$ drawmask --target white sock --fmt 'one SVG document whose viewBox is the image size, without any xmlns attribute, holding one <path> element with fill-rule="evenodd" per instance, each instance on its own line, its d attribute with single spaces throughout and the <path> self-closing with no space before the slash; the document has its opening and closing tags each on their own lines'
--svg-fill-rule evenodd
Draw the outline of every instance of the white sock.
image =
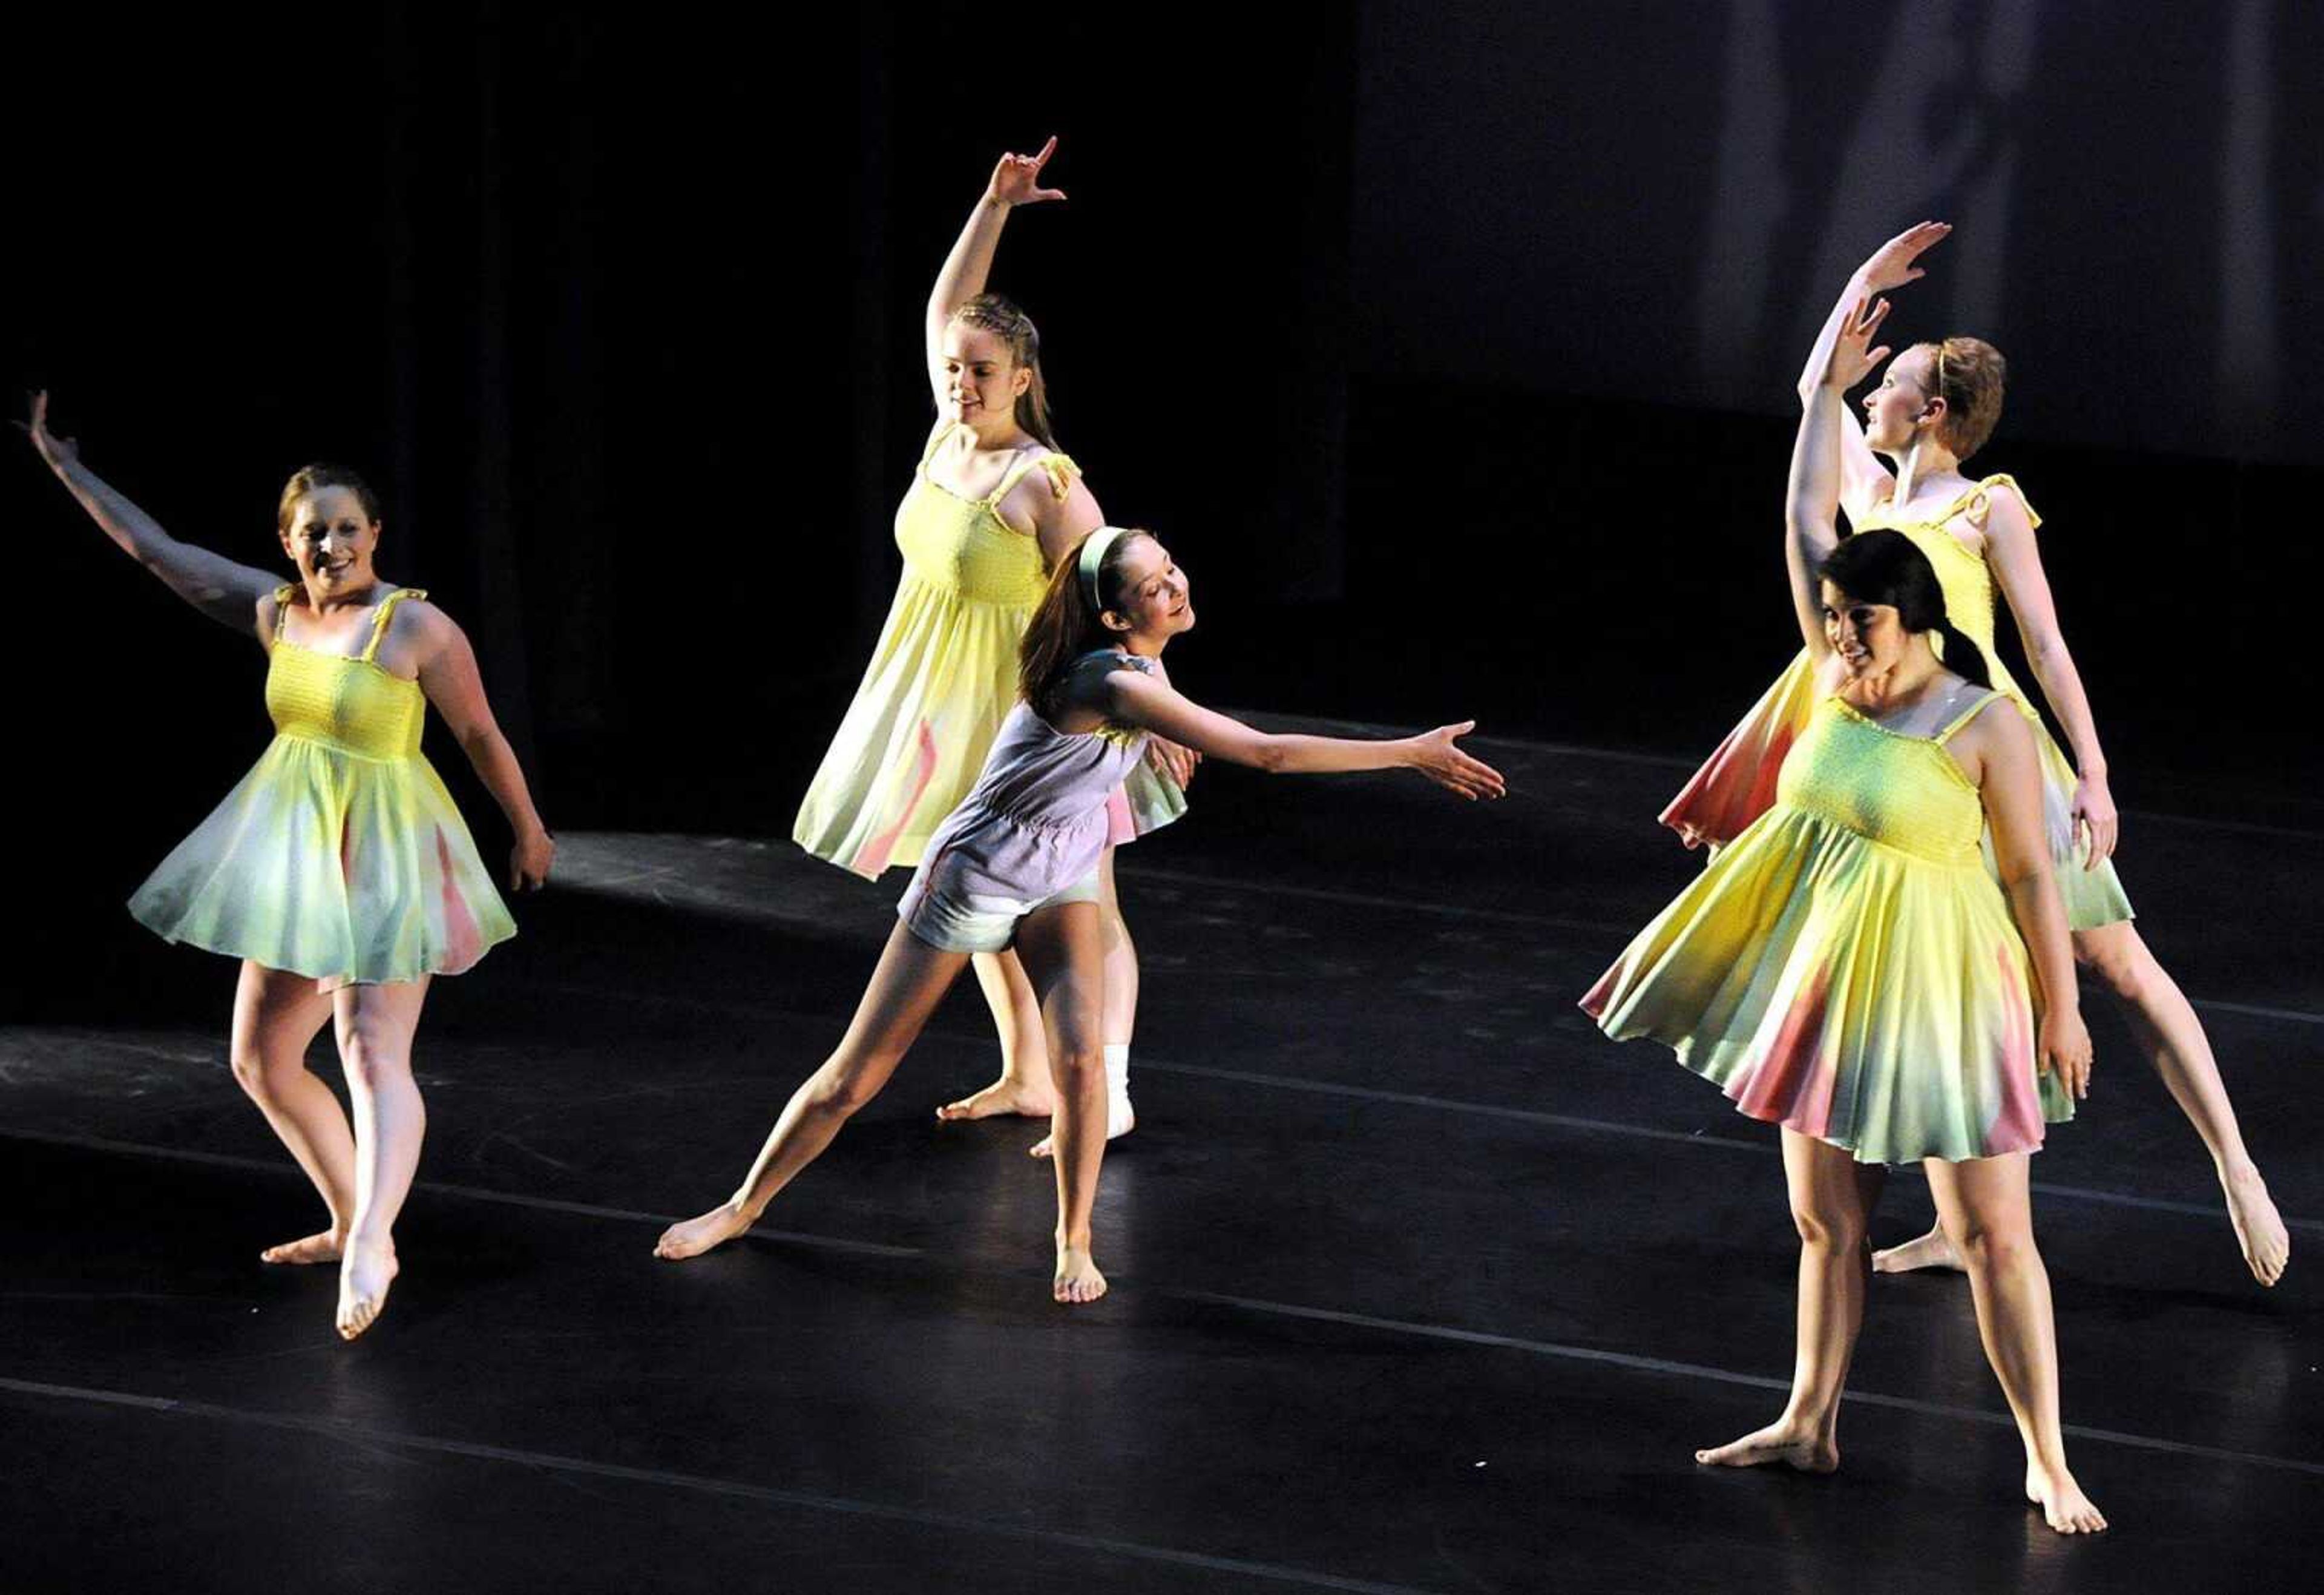
<svg viewBox="0 0 2324 1595">
<path fill-rule="evenodd" d="M 1109 1138 L 1120 1135 L 1129 1129 L 1134 1119 L 1129 1091 L 1129 1044 L 1105 1044 L 1102 1052 L 1107 1085 L 1108 1118 L 1107 1131 Z"/>
</svg>

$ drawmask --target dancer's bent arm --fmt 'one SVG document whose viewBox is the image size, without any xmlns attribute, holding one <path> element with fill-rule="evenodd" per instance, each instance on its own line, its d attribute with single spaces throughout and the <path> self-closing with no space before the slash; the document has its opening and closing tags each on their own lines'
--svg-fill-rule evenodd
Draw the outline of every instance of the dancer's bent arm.
<svg viewBox="0 0 2324 1595">
<path fill-rule="evenodd" d="M 266 570 L 244 565 L 171 536 L 153 519 L 81 463 L 75 442 L 50 432 L 47 423 L 48 394 L 44 392 L 33 395 L 29 420 L 21 424 L 43 460 L 88 513 L 118 547 L 205 616 L 237 631 L 263 637 L 259 620 L 259 604 L 280 585 L 279 578 Z"/>
<path fill-rule="evenodd" d="M 2115 852 L 2120 822 L 2107 780 L 2107 766 L 2085 688 L 2064 639 L 2028 512 L 2016 493 L 2004 487 L 1990 493 L 1984 530 L 1987 563 L 2015 621 L 2029 665 L 2065 732 L 2079 777 L 2071 818 L 2088 840 L 2083 867 L 2092 869 Z"/>
<path fill-rule="evenodd" d="M 1162 681 L 1133 671 L 1111 671 L 1104 678 L 1107 716 L 1118 724 L 1137 726 L 1209 755 L 1272 773 L 1331 773 L 1409 768 L 1468 800 L 1505 796 L 1506 784 L 1499 772 L 1455 746 L 1456 738 L 1474 729 L 1471 720 L 1413 736 L 1379 741 L 1264 732 L 1193 702 Z"/>
<path fill-rule="evenodd" d="M 522 770 L 491 710 L 471 644 L 459 626 L 433 604 L 415 601 L 401 604 L 394 620 L 399 627 L 410 626 L 418 663 L 418 680 L 507 819 L 514 836 L 509 878 L 512 890 L 537 890 L 546 882 L 557 847 L 536 812 Z"/>
<path fill-rule="evenodd" d="M 1888 348 L 1868 346 L 1889 311 L 1888 300 L 1859 299 L 1843 309 L 1819 346 L 1822 358 L 1813 386 L 1806 391 L 1789 473 L 1785 512 L 1786 568 L 1796 617 L 1810 659 L 1821 667 L 1833 652 L 1825 630 L 1820 581 L 1821 567 L 1838 544 L 1836 515 L 1843 490 L 1845 439 L 1851 421 L 1844 400 L 1845 392 L 1888 355 Z M 1859 447 L 1863 434 L 1853 432 Z"/>
<path fill-rule="evenodd" d="M 1950 225 L 1925 220 L 1885 243 L 1859 265 L 1842 290 L 1807 357 L 1796 386 L 1802 405 L 1808 405 L 1820 386 L 1843 326 L 1862 301 L 1920 279 L 1925 271 L 1914 263 L 1918 256 L 1950 235 Z M 1840 419 L 1841 455 L 1840 499 L 1852 524 L 1888 494 L 1894 480 L 1867 442 L 1860 419 L 1844 408 Z"/>
<path fill-rule="evenodd" d="M 1065 199 L 1064 192 L 1038 186 L 1039 172 L 1055 151 L 1056 141 L 1053 135 L 1036 155 L 1002 154 L 982 196 L 973 208 L 939 272 L 927 306 L 925 326 L 927 355 L 939 407 L 945 398 L 940 351 L 945 328 L 954 312 L 964 302 L 982 292 L 1010 209 L 1019 204 Z"/>
</svg>

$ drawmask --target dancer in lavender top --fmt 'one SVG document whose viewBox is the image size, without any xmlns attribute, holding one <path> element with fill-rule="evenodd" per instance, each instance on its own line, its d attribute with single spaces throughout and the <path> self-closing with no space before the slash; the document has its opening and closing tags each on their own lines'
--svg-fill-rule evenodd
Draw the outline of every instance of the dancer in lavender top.
<svg viewBox="0 0 2324 1595">
<path fill-rule="evenodd" d="M 1283 774 L 1411 768 L 1466 799 L 1503 795 L 1502 777 L 1454 745 L 1473 722 L 1387 742 L 1265 733 L 1194 704 L 1173 689 L 1159 658 L 1169 640 L 1194 623 L 1188 580 L 1152 534 L 1102 526 L 1056 565 L 1020 646 L 1020 700 L 1009 714 L 970 794 L 941 825 L 899 907 L 899 919 L 839 1048 L 794 1093 L 738 1192 L 724 1203 L 663 1232 L 655 1252 L 667 1259 L 690 1258 L 750 1229 L 770 1202 L 883 1086 L 973 954 L 1015 948 L 1039 998 L 1057 1091 L 1055 1140 L 1059 1210 L 1052 1297 L 1065 1304 L 1095 1301 L 1107 1288 L 1093 1257 L 1092 1216 L 1105 1145 L 1106 1093 L 1101 1042 L 1105 968 L 1097 869 L 1108 839 L 1107 798 L 1157 734 L 1205 754 Z"/>
</svg>

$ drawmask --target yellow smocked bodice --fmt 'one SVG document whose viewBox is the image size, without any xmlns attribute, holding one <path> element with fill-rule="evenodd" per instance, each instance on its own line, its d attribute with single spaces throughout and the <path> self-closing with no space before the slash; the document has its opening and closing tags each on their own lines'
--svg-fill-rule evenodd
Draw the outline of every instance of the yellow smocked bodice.
<svg viewBox="0 0 2324 1595">
<path fill-rule="evenodd" d="M 1777 805 L 1815 814 L 1869 839 L 1931 862 L 1961 868 L 1980 868 L 1984 815 L 1979 793 L 1944 745 L 2000 693 L 1988 691 L 1934 737 L 1912 736 L 1883 728 L 1836 695 L 1820 704 L 1784 762 L 1775 795 Z"/>
<path fill-rule="evenodd" d="M 426 597 L 422 589 L 401 588 L 389 595 L 377 607 L 365 648 L 360 656 L 341 656 L 311 650 L 286 639 L 282 625 L 294 588 L 286 586 L 277 591 L 277 621 L 265 690 L 266 707 L 279 736 L 319 743 L 356 757 L 384 761 L 413 758 L 419 753 L 426 708 L 426 697 L 416 681 L 396 677 L 377 663 L 376 654 L 395 606 L 406 599 Z"/>
<path fill-rule="evenodd" d="M 928 466 L 950 429 L 939 427 L 896 514 L 895 540 L 911 576 L 966 601 L 1030 609 L 1042 596 L 1047 576 L 1037 539 L 1013 529 L 1001 517 L 998 506 L 1026 475 L 1038 468 L 1048 475 L 1053 490 L 1062 498 L 1076 468 L 1070 457 L 1054 452 L 1020 459 L 1008 469 L 995 491 L 983 499 L 970 500 L 934 482 Z"/>
</svg>

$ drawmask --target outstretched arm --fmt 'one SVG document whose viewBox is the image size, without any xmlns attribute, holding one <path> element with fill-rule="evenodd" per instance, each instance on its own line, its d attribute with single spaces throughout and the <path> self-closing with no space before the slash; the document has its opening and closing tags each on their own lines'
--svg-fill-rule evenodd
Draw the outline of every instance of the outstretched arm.
<svg viewBox="0 0 2324 1595">
<path fill-rule="evenodd" d="M 1843 317 L 1824 351 L 1825 361 L 1803 407 L 1792 460 L 1786 496 L 1786 565 L 1796 617 L 1811 660 L 1821 665 L 1831 651 L 1824 630 L 1819 572 L 1838 542 L 1836 515 L 1840 495 L 1841 456 L 1846 391 L 1887 356 L 1887 348 L 1868 346 L 1891 307 L 1886 299 L 1874 303 L 1860 300 Z"/>
<path fill-rule="evenodd" d="M 1106 715 L 1116 723 L 1134 725 L 1201 752 L 1272 773 L 1331 773 L 1409 768 L 1466 799 L 1505 796 L 1507 786 L 1499 772 L 1455 746 L 1456 739 L 1474 729 L 1470 721 L 1410 737 L 1379 741 L 1265 732 L 1194 703 L 1163 682 L 1136 671 L 1116 670 L 1105 676 Z"/>
<path fill-rule="evenodd" d="M 1919 255 L 1941 242 L 1951 231 L 1948 224 L 1925 220 L 1885 243 L 1856 270 L 1842 290 L 1809 354 L 1797 384 L 1802 405 L 1810 404 L 1844 326 L 1861 301 L 1918 280 L 1926 272 L 1914 263 Z M 1853 524 L 1886 493 L 1893 479 L 1866 442 L 1860 419 L 1843 405 L 1840 423 L 1840 501 Z"/>
<path fill-rule="evenodd" d="M 2079 778 L 2072 807 L 2072 820 L 2086 844 L 2084 868 L 2092 870 L 2116 850 L 2120 819 L 2109 789 L 2107 767 L 2086 692 L 2061 632 L 2029 513 L 2015 493 L 1997 490 L 1990 495 L 1984 530 L 1987 561 L 2017 625 L 2030 667 L 2067 734 Z"/>
<path fill-rule="evenodd" d="M 463 631 L 443 611 L 423 602 L 406 602 L 398 618 L 408 616 L 416 634 L 419 681 L 506 817 L 515 836 L 508 880 L 512 890 L 537 889 L 546 883 L 556 847 L 535 810 L 521 768 L 493 715 L 471 646 Z"/>
<path fill-rule="evenodd" d="M 1972 761 L 1991 835 L 1997 874 L 2031 958 L 2039 992 L 2038 1068 L 2058 1072 L 2073 1097 L 2086 1097 L 2092 1056 L 2091 1041 L 2081 1018 L 2066 911 L 2053 876 L 2043 822 L 2039 752 L 2030 726 L 2006 698 L 1989 706 L 1954 739 L 1953 748 Z"/>
<path fill-rule="evenodd" d="M 270 572 L 241 564 L 171 536 L 144 512 L 101 479 L 79 460 L 76 443 L 50 432 L 47 422 L 48 396 L 45 392 L 33 395 L 29 420 L 20 423 L 45 463 L 115 544 L 207 617 L 245 633 L 256 632 L 258 604 L 281 584 Z"/>
<path fill-rule="evenodd" d="M 1056 150 L 1054 134 L 1036 155 L 1002 154 L 984 192 L 969 217 L 938 273 L 927 305 L 925 326 L 926 355 L 941 403 L 943 384 L 936 375 L 945 327 L 961 304 L 984 291 L 998 242 L 1010 209 L 1018 205 L 1065 198 L 1064 191 L 1039 187 L 1039 172 Z"/>
</svg>

